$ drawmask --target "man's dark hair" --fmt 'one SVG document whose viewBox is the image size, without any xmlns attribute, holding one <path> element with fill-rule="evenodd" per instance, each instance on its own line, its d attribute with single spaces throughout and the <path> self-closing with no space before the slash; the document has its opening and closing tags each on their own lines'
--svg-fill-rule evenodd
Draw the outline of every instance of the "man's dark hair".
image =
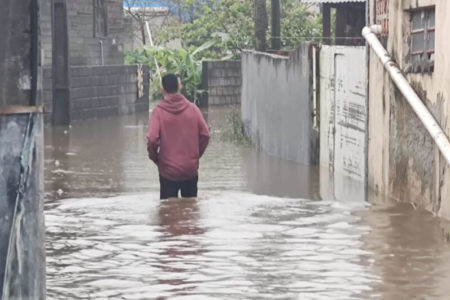
<svg viewBox="0 0 450 300">
<path fill-rule="evenodd" d="M 169 73 L 165 75 L 164 75 L 162 79 L 162 85 L 164 89 L 167 93 L 177 93 L 178 91 L 178 78 L 175 74 Z"/>
</svg>

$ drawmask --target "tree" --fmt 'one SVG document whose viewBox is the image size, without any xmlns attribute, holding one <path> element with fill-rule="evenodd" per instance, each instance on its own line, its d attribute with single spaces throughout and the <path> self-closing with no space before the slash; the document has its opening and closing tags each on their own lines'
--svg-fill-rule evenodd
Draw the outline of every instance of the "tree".
<svg viewBox="0 0 450 300">
<path fill-rule="evenodd" d="M 272 23 L 271 21 L 272 26 L 271 30 L 272 34 L 271 39 L 271 45 L 272 49 L 277 50 L 281 49 L 281 37 L 280 39 L 281 31 L 281 19 L 280 21 L 281 15 L 280 0 L 272 0 L 271 3 L 271 15 Z"/>
<path fill-rule="evenodd" d="M 305 41 L 311 41 L 320 42 L 322 35 L 322 18 L 319 16 L 314 14 L 308 9 L 309 7 L 301 3 L 297 0 L 283 0 L 281 8 L 281 40 L 282 48 L 287 49 L 294 49 L 301 43 Z"/>
<path fill-rule="evenodd" d="M 181 38 L 184 47 L 198 47 L 207 41 L 214 40 L 216 45 L 211 49 L 218 56 L 233 54 L 237 55 L 244 49 L 253 48 L 253 29 L 252 6 L 249 0 L 205 0 L 202 5 L 197 5 L 193 16 L 195 16 L 191 22 L 186 22 L 177 26 L 173 26 L 166 29 L 165 32 L 157 37 L 158 42 L 163 44 L 166 42 L 176 38 Z"/>
<path fill-rule="evenodd" d="M 266 4 L 266 0 L 254 0 L 254 15 L 255 49 L 258 51 L 265 51 L 267 47 L 266 42 L 266 35 L 268 27 L 268 22 Z"/>
<path fill-rule="evenodd" d="M 238 56 L 243 49 L 256 49 L 263 52 L 267 47 L 268 16 L 266 7 L 271 4 L 271 0 L 159 0 L 164 1 L 178 2 L 185 15 L 183 22 L 176 25 L 169 26 L 156 37 L 157 44 L 163 45 L 167 42 L 176 39 L 181 39 L 184 48 L 198 47 L 207 41 L 214 40 L 216 45 L 209 50 L 219 57 L 230 55 Z M 318 40 L 321 35 L 321 20 L 319 16 L 313 14 L 298 0 L 281 0 L 281 34 L 276 34 L 281 36 L 281 48 L 286 49 L 292 49 L 298 46 L 304 40 Z"/>
</svg>

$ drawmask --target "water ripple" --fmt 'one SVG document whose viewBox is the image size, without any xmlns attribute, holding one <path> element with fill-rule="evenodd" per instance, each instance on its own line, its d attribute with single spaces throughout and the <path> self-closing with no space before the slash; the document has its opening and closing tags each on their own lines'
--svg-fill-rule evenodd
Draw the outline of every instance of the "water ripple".
<svg viewBox="0 0 450 300">
<path fill-rule="evenodd" d="M 370 258 L 371 253 L 362 249 L 362 237 L 368 230 L 357 215 L 344 215 L 341 207 L 334 207 L 332 202 L 277 198 L 238 192 L 222 192 L 204 195 L 200 200 L 171 200 L 160 202 L 157 194 L 146 194 L 106 199 L 70 199 L 61 201 L 57 207 L 47 212 L 48 241 L 48 297 L 58 299 L 75 296 L 80 299 L 116 297 L 130 299 L 152 299 L 160 297 L 187 299 L 208 299 L 274 298 L 307 297 L 313 292 L 315 298 L 334 294 L 334 299 L 349 299 L 372 292 L 372 284 L 379 279 L 370 265 L 361 265 L 361 260 Z M 354 212 L 367 208 L 364 204 L 355 203 L 349 208 Z M 70 290 L 65 288 L 70 282 Z"/>
</svg>

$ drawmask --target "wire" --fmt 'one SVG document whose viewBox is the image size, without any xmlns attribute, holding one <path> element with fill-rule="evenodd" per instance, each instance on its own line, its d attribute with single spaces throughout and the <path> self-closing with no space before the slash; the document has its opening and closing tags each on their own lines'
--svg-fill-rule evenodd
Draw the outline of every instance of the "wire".
<svg viewBox="0 0 450 300">
<path fill-rule="evenodd" d="M 268 38 L 294 38 L 313 39 L 364 39 L 364 37 L 363 36 L 339 37 L 329 36 L 331 37 L 315 36 L 271 36 Z"/>
</svg>

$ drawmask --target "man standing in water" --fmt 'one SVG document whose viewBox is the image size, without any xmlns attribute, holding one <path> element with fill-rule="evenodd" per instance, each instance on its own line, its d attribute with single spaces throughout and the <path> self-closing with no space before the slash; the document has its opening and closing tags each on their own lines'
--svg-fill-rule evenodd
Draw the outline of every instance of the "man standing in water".
<svg viewBox="0 0 450 300">
<path fill-rule="evenodd" d="M 197 106 L 189 101 L 180 93 L 181 85 L 177 76 L 173 74 L 166 74 L 162 79 L 162 85 L 164 97 L 158 104 L 151 114 L 147 137 L 147 148 L 149 157 L 158 167 L 160 182 L 160 198 L 163 199 L 178 197 L 178 192 L 181 191 L 181 197 L 188 198 L 197 197 L 197 190 L 199 159 L 203 154 L 209 142 L 209 132 L 205 121 L 200 111 Z"/>
</svg>

